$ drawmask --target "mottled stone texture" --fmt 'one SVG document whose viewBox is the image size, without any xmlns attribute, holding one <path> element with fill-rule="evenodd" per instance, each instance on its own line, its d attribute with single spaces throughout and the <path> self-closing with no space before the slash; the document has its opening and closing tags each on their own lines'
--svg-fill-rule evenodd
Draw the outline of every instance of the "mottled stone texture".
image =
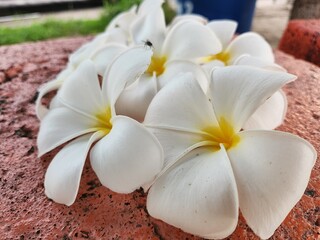
<svg viewBox="0 0 320 240">
<path fill-rule="evenodd" d="M 34 111 L 34 103 L 36 96 L 36 90 L 40 84 L 52 79 L 66 65 L 68 54 L 90 38 L 73 38 L 56 40 L 37 43 L 0 47 L 0 184 L 0 233 L 1 239 L 111 239 L 200 239 L 150 217 L 146 210 L 146 194 L 141 191 L 137 191 L 132 194 L 122 195 L 114 193 L 101 185 L 92 170 L 88 161 L 84 169 L 79 192 L 76 202 L 70 207 L 57 204 L 46 198 L 43 185 L 44 175 L 47 168 L 56 151 L 51 152 L 40 159 L 37 158 L 36 138 L 39 124 Z M 297 80 L 285 87 L 289 103 L 288 113 L 284 125 L 279 129 L 296 134 L 310 141 L 319 153 L 320 147 L 320 89 L 320 68 L 301 60 L 296 60 L 281 52 L 276 52 L 277 62 L 298 76 Z M 272 239 L 315 239 L 319 238 L 320 214 L 320 165 L 319 158 L 312 173 L 310 182 L 303 197 L 276 232 Z M 248 227 L 241 216 L 238 227 L 230 239 L 258 239 Z"/>
<path fill-rule="evenodd" d="M 320 19 L 315 19 L 313 20 L 293 20 L 289 22 L 280 42 L 279 49 L 296 57 L 300 59 L 304 59 L 317 65 L 320 66 Z"/>
</svg>

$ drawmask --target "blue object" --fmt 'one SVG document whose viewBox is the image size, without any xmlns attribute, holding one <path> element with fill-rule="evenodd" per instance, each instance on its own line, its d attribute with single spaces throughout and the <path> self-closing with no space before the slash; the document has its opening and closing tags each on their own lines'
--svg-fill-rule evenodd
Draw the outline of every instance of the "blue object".
<svg viewBox="0 0 320 240">
<path fill-rule="evenodd" d="M 241 33 L 245 32 L 250 31 L 253 17 L 254 13 L 256 0 L 177 0 L 180 4 L 180 13 L 190 13 L 190 12 L 202 15 L 206 17 L 210 20 L 217 19 L 231 19 L 237 21 L 238 23 L 237 33 Z"/>
</svg>

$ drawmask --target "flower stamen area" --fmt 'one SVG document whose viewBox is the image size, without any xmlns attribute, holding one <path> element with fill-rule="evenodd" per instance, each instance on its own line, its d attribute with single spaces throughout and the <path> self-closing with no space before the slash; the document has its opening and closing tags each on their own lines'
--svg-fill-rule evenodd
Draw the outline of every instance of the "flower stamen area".
<svg viewBox="0 0 320 240">
<path fill-rule="evenodd" d="M 105 133 L 106 136 L 109 132 L 110 132 L 112 128 L 111 117 L 111 109 L 112 108 L 108 107 L 107 108 L 103 110 L 98 112 L 95 116 L 98 120 L 98 122 L 96 126 L 95 126 L 97 129 L 97 131 L 101 131 Z"/>
<path fill-rule="evenodd" d="M 146 71 L 146 73 L 150 73 L 148 74 L 153 75 L 154 71 L 156 74 L 156 76 L 158 76 L 162 74 L 165 70 L 165 66 L 164 66 L 166 62 L 167 58 L 164 56 L 159 57 L 155 56 L 152 56 L 150 65 Z"/>
<path fill-rule="evenodd" d="M 220 149 L 220 144 L 223 144 L 224 146 L 227 150 L 237 145 L 240 140 L 240 138 L 235 132 L 231 124 L 226 121 L 225 118 L 221 117 L 219 121 L 219 126 L 210 126 L 203 129 L 201 130 L 206 133 L 206 135 L 204 141 L 208 142 L 210 146 L 213 146 L 213 150 L 215 151 Z"/>
<path fill-rule="evenodd" d="M 231 57 L 229 53 L 225 51 L 226 52 L 221 52 L 217 54 L 208 56 L 203 58 L 202 61 L 205 63 L 212 62 L 210 61 L 218 60 L 222 62 L 226 65 L 228 65 Z"/>
</svg>

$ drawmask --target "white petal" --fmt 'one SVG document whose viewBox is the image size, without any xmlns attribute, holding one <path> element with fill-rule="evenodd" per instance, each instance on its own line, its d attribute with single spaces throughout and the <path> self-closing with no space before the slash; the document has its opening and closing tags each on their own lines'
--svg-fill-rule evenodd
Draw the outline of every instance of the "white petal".
<svg viewBox="0 0 320 240">
<path fill-rule="evenodd" d="M 102 87 L 103 95 L 105 100 L 111 105 L 111 110 L 114 114 L 114 105 L 119 96 L 125 87 L 129 86 L 141 76 L 147 69 L 151 61 L 152 52 L 151 48 L 143 46 L 137 46 L 129 49 L 118 55 L 106 71 L 103 78 Z"/>
<path fill-rule="evenodd" d="M 57 80 L 64 81 L 74 70 L 74 69 L 69 63 L 66 68 L 59 73 L 55 80 Z"/>
<path fill-rule="evenodd" d="M 91 151 L 90 157 L 92 166 L 102 184 L 114 191 L 120 193 L 129 193 L 135 190 L 141 186 L 152 181 L 160 171 L 163 165 L 163 153 L 160 144 L 154 136 L 145 128 L 140 124 L 134 120 L 123 116 L 118 116 L 112 119 L 113 126 L 111 132 L 96 144 Z"/>
<path fill-rule="evenodd" d="M 101 46 L 102 47 L 107 44 L 114 43 L 120 44 L 126 46 L 128 43 L 128 32 L 121 28 L 116 28 L 103 33 L 103 36 L 99 42 L 94 45 L 96 45 L 95 49 L 96 49 Z"/>
<path fill-rule="evenodd" d="M 190 75 L 182 75 L 178 79 L 174 79 L 172 83 L 168 84 L 155 96 L 148 109 L 144 122 L 147 126 L 161 128 L 165 127 L 173 129 L 187 130 L 191 132 L 201 132 L 201 128 L 214 124 L 217 124 L 211 104 L 198 83 L 193 77 L 187 77 Z"/>
<path fill-rule="evenodd" d="M 89 58 L 89 56 L 93 53 L 95 49 L 100 47 L 101 43 L 102 43 L 104 38 L 108 35 L 107 33 L 103 33 L 98 35 L 93 39 L 93 40 L 83 45 L 69 56 L 69 62 L 72 67 L 77 68 L 81 62 Z"/>
<path fill-rule="evenodd" d="M 99 83 L 98 76 L 92 61 L 86 60 L 80 64 L 78 68 L 66 79 L 63 85 L 60 89 L 58 95 L 60 101 L 72 109 L 76 111 L 82 112 L 91 116 L 95 116 L 99 112 L 103 110 L 106 106 L 103 101 L 101 89 Z"/>
<path fill-rule="evenodd" d="M 91 41 L 87 43 L 81 47 L 76 51 L 70 55 L 69 60 L 71 65 L 75 68 L 77 68 L 80 64 L 91 56 L 95 51 L 97 49 L 104 46 L 107 43 L 111 43 L 126 44 L 127 38 L 127 36 L 125 32 L 121 29 L 112 29 L 111 31 L 105 32 L 98 35 Z"/>
<path fill-rule="evenodd" d="M 136 13 L 137 7 L 138 6 L 134 5 L 127 11 L 121 13 L 116 16 L 111 20 L 106 29 L 106 32 L 108 32 L 116 28 L 118 28 L 122 29 L 127 32 L 129 32 L 130 26 L 137 16 Z"/>
<path fill-rule="evenodd" d="M 236 58 L 233 64 L 234 65 L 244 65 L 253 66 L 266 69 L 266 70 L 281 71 L 286 72 L 286 70 L 282 67 L 279 65 L 272 62 L 266 61 L 257 57 L 255 57 L 248 55 L 241 55 L 240 57 Z"/>
<path fill-rule="evenodd" d="M 183 21 L 172 28 L 168 34 L 164 42 L 162 54 L 168 57 L 168 60 L 172 60 L 179 59 L 189 60 L 210 55 L 213 55 L 221 51 L 222 49 L 220 42 L 212 31 L 207 27 L 200 23 L 193 21 Z"/>
<path fill-rule="evenodd" d="M 93 53 L 90 58 L 93 61 L 96 68 L 97 72 L 100 76 L 103 76 L 107 68 L 114 59 L 117 56 L 127 48 L 126 46 L 119 44 L 113 43 L 111 44 L 105 45 L 104 47 L 100 48 Z"/>
<path fill-rule="evenodd" d="M 207 238 L 224 238 L 231 234 L 235 229 L 238 219 L 238 198 L 237 189 L 231 166 L 225 150 L 213 152 L 209 149 L 199 150 L 190 152 L 183 162 L 171 168 L 154 183 L 149 192 L 147 200 L 147 210 L 151 216 L 164 221 L 186 232 L 201 236 Z"/>
<path fill-rule="evenodd" d="M 155 97 L 151 103 L 147 111 L 144 123 L 156 136 L 164 149 L 165 157 L 165 170 L 173 164 L 180 158 L 193 149 L 199 146 L 203 140 L 203 135 L 202 128 L 212 125 L 218 125 L 211 105 L 198 83 L 192 76 L 183 74 L 179 78 L 173 79 L 173 81 L 165 86 Z"/>
<path fill-rule="evenodd" d="M 231 58 L 230 61 L 231 63 L 238 57 L 244 54 L 247 54 L 264 60 L 265 61 L 270 62 L 274 62 L 274 57 L 273 52 L 271 47 L 262 36 L 256 33 L 250 32 L 248 32 L 240 35 L 233 40 L 227 48 L 226 51 L 230 53 Z"/>
<path fill-rule="evenodd" d="M 282 91 L 278 91 L 274 94 L 261 105 L 246 122 L 242 128 L 247 130 L 252 129 L 262 129 L 269 130 L 274 129 L 282 124 L 286 114 L 287 108 L 287 100 L 285 95 Z"/>
<path fill-rule="evenodd" d="M 202 68 L 206 73 L 208 77 L 209 79 L 214 68 L 219 67 L 224 67 L 225 65 L 225 63 L 219 60 L 213 60 L 209 62 L 201 65 Z"/>
<path fill-rule="evenodd" d="M 74 68 L 78 68 L 77 67 L 86 57 L 88 57 L 88 52 L 91 53 L 91 49 L 95 46 L 91 43 L 93 42 L 88 42 L 83 45 L 69 56 L 69 61 L 70 65 Z"/>
<path fill-rule="evenodd" d="M 215 21 L 210 21 L 207 25 L 215 34 L 221 42 L 223 48 L 224 50 L 231 41 L 235 33 L 237 26 L 238 25 L 236 21 L 230 20 L 213 20 Z"/>
<path fill-rule="evenodd" d="M 159 54 L 161 52 L 163 41 L 165 37 L 166 27 L 164 13 L 162 8 L 158 8 L 151 11 L 147 14 L 135 21 L 131 29 L 131 34 L 135 43 L 138 44 L 144 44 L 147 40 L 151 42 L 154 48 L 155 54 Z"/>
<path fill-rule="evenodd" d="M 97 126 L 97 121 L 93 118 L 89 118 L 83 115 L 71 110 L 63 107 L 51 109 L 41 122 L 40 129 L 38 135 L 37 141 L 38 149 L 38 155 L 40 156 L 50 151 L 60 145 L 76 137 L 84 134 L 90 132 L 95 131 L 94 127 Z"/>
<path fill-rule="evenodd" d="M 74 70 L 74 69 L 70 64 L 63 70 L 62 70 L 54 80 L 48 82 L 41 86 L 38 90 L 38 96 L 35 105 L 35 109 L 37 116 L 40 120 L 45 116 L 48 111 L 48 108 L 41 103 L 42 98 L 48 93 L 55 90 L 58 90 L 61 86 L 64 81 Z"/>
<path fill-rule="evenodd" d="M 296 136 L 287 133 L 271 131 L 250 131 L 239 133 L 240 141 L 237 146 L 231 148 L 228 152 L 237 183 L 239 195 L 240 209 L 248 224 L 257 235 L 264 239 L 269 238 L 302 196 L 307 186 L 312 168 L 315 163 L 316 157 L 316 151 L 308 142 Z"/>
<path fill-rule="evenodd" d="M 169 82 L 171 82 L 178 74 L 183 73 L 192 73 L 194 77 L 199 83 L 202 89 L 206 92 L 208 88 L 209 82 L 205 72 L 202 70 L 200 66 L 194 63 L 189 61 L 179 60 L 174 60 L 176 61 L 171 61 L 167 64 L 165 68 L 165 72 L 161 75 L 159 77 L 159 82 L 160 88 L 161 88 Z"/>
<path fill-rule="evenodd" d="M 204 137 L 201 133 L 184 131 L 180 131 L 168 128 L 147 127 L 155 136 L 156 136 L 162 147 L 164 151 L 164 166 L 159 175 L 162 175 L 169 168 L 187 154 L 191 151 L 199 147 L 205 145 L 201 142 L 203 142 L 203 137 Z"/>
<path fill-rule="evenodd" d="M 138 10 L 138 14 L 141 16 L 142 15 L 148 14 L 149 12 L 155 10 L 153 9 L 157 9 L 161 8 L 161 7 L 164 2 L 164 0 L 144 0 L 140 5 Z"/>
<path fill-rule="evenodd" d="M 53 97 L 50 103 L 49 108 L 50 110 L 54 108 L 61 107 L 65 107 L 61 101 L 59 101 L 59 99 L 57 95 Z"/>
<path fill-rule="evenodd" d="M 263 70 L 255 67 L 243 66 L 229 66 L 231 67 L 218 68 L 214 70 L 212 74 L 210 92 L 213 99 L 212 102 L 217 119 L 224 118 L 230 124 L 233 126 L 235 131 L 239 131 L 248 119 L 257 109 L 260 106 L 272 95 L 285 84 L 295 79 L 295 76 L 283 72 L 269 71 Z"/>
<path fill-rule="evenodd" d="M 35 105 L 35 109 L 38 119 L 42 120 L 45 116 L 49 110 L 45 105 L 42 105 L 41 101 L 44 96 L 48 93 L 55 90 L 59 89 L 63 82 L 59 79 L 58 79 L 56 80 L 55 80 L 48 82 L 40 87 L 38 91 L 38 96 Z"/>
<path fill-rule="evenodd" d="M 64 147 L 54 158 L 50 164 L 46 172 L 44 186 L 45 184 L 45 193 L 48 198 L 52 199 L 56 202 L 69 206 L 73 204 L 75 200 L 77 195 L 80 182 L 81 175 L 86 158 L 89 150 L 92 144 L 97 140 L 102 137 L 101 133 L 96 133 L 83 136 L 73 141 Z"/>
<path fill-rule="evenodd" d="M 207 24 L 208 20 L 208 19 L 201 15 L 195 14 L 182 14 L 184 15 L 179 15 L 175 16 L 168 27 L 169 29 L 167 30 L 169 30 L 176 25 L 184 21 L 195 21 L 203 24 Z"/>
<path fill-rule="evenodd" d="M 124 90 L 119 97 L 116 103 L 116 113 L 119 115 L 123 115 L 128 116 L 140 122 L 143 122 L 148 107 L 151 101 L 157 92 L 158 86 L 157 82 L 157 78 L 155 75 L 151 77 L 148 75 L 144 75 L 137 79 L 139 80 Z"/>
</svg>

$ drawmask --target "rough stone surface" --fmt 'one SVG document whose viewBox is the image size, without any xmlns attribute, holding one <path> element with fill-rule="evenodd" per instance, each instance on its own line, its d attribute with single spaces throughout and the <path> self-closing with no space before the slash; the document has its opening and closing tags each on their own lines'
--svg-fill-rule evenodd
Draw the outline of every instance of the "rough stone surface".
<svg viewBox="0 0 320 240">
<path fill-rule="evenodd" d="M 300 59 L 304 59 L 317 65 L 320 66 L 320 19 L 316 19 L 312 20 L 290 20 L 280 42 L 279 49 L 296 57 Z"/>
<path fill-rule="evenodd" d="M 175 240 L 188 239 L 200 239 L 150 217 L 146 210 L 146 194 L 141 191 L 126 195 L 115 194 L 101 185 L 92 170 L 88 160 L 83 172 L 80 189 L 76 202 L 70 207 L 57 204 L 46 198 L 43 185 L 45 171 L 57 150 L 50 153 L 38 160 L 37 155 L 36 138 L 39 124 L 34 111 L 34 103 L 36 96 L 36 90 L 40 84 L 52 79 L 66 64 L 69 54 L 89 38 L 73 38 L 34 43 L 0 47 L 0 80 L 0 114 L 0 233 L 1 239 L 119 239 L 171 239 Z M 289 108 L 284 125 L 279 129 L 296 134 L 310 141 L 319 153 L 320 147 L 320 89 L 320 68 L 301 60 L 297 60 L 281 52 L 276 52 L 277 62 L 299 77 L 295 82 L 291 83 L 284 89 L 288 96 Z M 320 163 L 319 158 L 312 172 L 310 183 L 302 198 L 275 233 L 272 239 L 318 239 L 320 229 Z M 240 215 L 238 226 L 229 239 L 258 239 L 248 227 Z"/>
</svg>

